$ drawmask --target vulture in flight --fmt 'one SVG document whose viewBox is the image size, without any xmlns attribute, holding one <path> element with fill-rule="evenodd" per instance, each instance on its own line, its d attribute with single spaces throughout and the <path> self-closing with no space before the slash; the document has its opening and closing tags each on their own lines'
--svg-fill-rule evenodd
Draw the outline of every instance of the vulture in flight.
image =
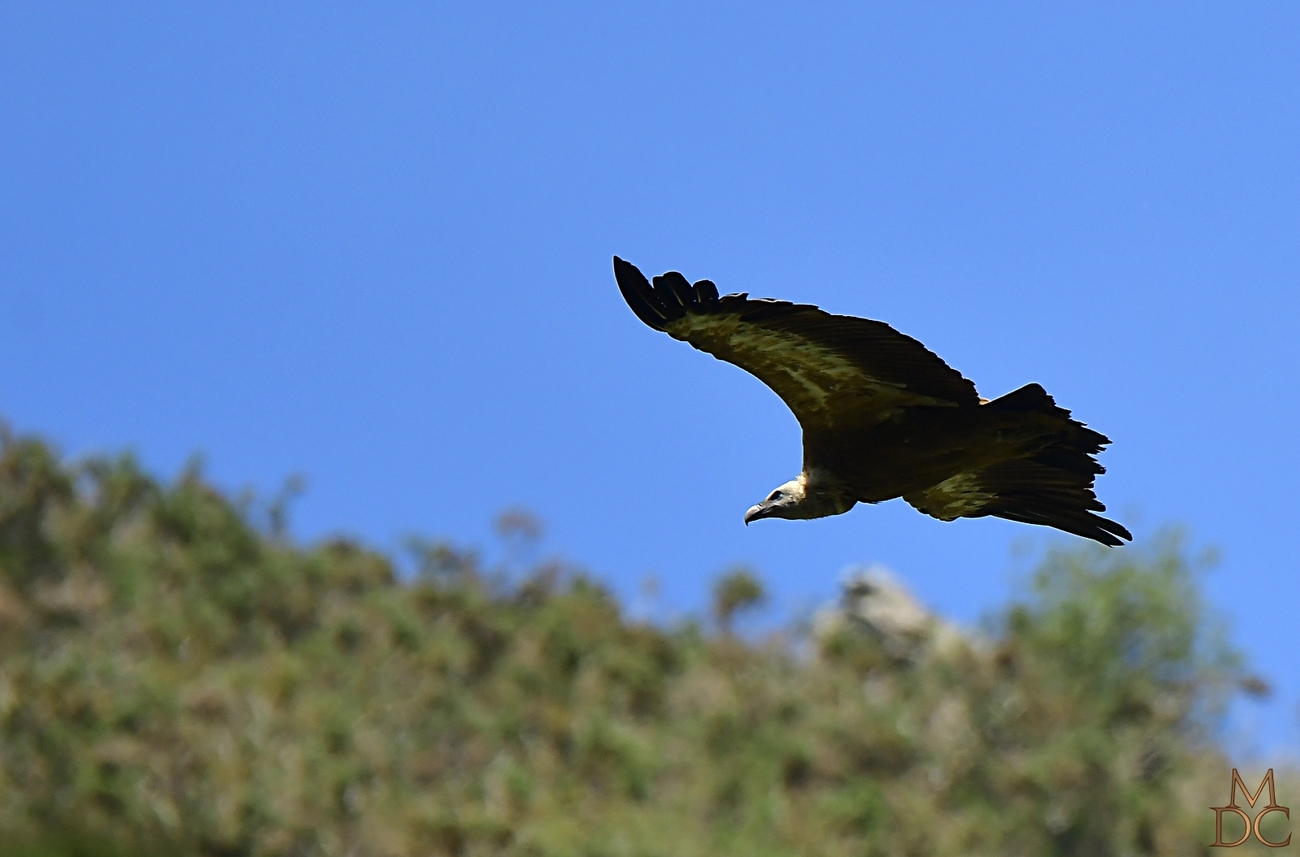
<svg viewBox="0 0 1300 857">
<path fill-rule="evenodd" d="M 811 519 L 844 513 L 858 503 L 875 503 L 900 497 L 920 511 L 944 521 L 989 516 L 1051 527 L 1114 547 L 1133 537 L 1125 527 L 1095 513 L 1106 510 L 1093 493 L 1094 477 L 1105 470 L 1094 457 L 1110 440 L 1075 420 L 1036 383 L 990 401 L 981 398 L 971 382 L 918 342 L 880 321 L 830 314 L 814 306 L 736 294 L 720 295 L 711 280 L 691 282 L 674 270 L 648 281 L 637 267 L 615 256 L 613 262 L 617 283 L 630 308 L 643 323 L 749 372 L 773 389 L 793 412 L 803 431 L 803 470 L 797 478 L 778 487 L 745 514 L 745 524 L 761 518 Z"/>
</svg>

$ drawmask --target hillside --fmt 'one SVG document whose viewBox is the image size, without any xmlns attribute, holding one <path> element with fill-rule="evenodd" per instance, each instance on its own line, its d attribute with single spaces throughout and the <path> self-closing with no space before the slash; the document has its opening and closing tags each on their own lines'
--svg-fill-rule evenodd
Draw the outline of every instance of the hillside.
<svg viewBox="0 0 1300 857">
<path fill-rule="evenodd" d="M 215 490 L 197 471 L 162 485 L 126 458 L 67 463 L 39 439 L 5 436 L 0 454 L 0 837 L 35 854 L 280 855 L 892 855 L 1205 854 L 1228 768 L 1211 741 L 1217 716 L 1244 674 L 1202 614 L 1191 573 L 1176 545 L 1047 556 L 1028 590 L 979 637 L 938 633 L 905 651 L 845 620 L 753 641 L 699 622 L 663 627 L 629 620 L 602 586 L 564 567 L 543 566 L 513 580 L 480 567 L 472 552 L 426 544 L 417 577 L 399 581 L 390 558 L 343 538 L 304 546 L 284 534 L 279 510 L 268 516 Z"/>
</svg>

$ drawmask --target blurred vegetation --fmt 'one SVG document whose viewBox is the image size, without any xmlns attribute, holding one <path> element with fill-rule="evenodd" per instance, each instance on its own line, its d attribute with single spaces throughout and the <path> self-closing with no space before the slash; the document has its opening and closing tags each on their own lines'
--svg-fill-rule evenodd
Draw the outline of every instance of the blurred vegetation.
<svg viewBox="0 0 1300 857">
<path fill-rule="evenodd" d="M 1228 767 L 1212 745 L 1216 718 L 1244 673 L 1206 621 L 1178 547 L 1051 554 L 1028 593 L 979 636 L 957 634 L 904 661 L 846 623 L 819 634 L 779 633 L 758 642 L 687 623 L 669 628 L 629 621 L 606 589 L 568 568 L 543 564 L 514 577 L 490 572 L 470 553 L 439 543 L 418 543 L 419 574 L 399 581 L 391 559 L 344 539 L 300 546 L 285 536 L 283 508 L 230 500 L 192 470 L 167 486 L 147 477 L 129 457 L 66 464 L 40 440 L 4 436 L 0 453 L 0 839 L 12 854 L 49 855 L 525 855 L 1072 855 L 1209 853 L 1215 805 L 1225 800 Z M 722 626 L 763 595 L 752 573 L 738 572 L 718 584 L 715 614 Z M 535 520 L 513 512 L 502 534 L 535 539 Z"/>
<path fill-rule="evenodd" d="M 734 618 L 737 614 L 761 605 L 766 599 L 766 594 L 760 581 L 750 569 L 743 567 L 736 567 L 719 577 L 713 588 L 713 613 L 720 629 L 725 633 L 731 633 Z"/>
</svg>

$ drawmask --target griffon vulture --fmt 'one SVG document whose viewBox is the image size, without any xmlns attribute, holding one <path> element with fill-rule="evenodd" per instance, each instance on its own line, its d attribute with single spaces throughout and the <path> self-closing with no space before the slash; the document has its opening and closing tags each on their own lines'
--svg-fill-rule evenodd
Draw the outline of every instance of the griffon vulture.
<svg viewBox="0 0 1300 857">
<path fill-rule="evenodd" d="M 1055 528 L 1115 547 L 1132 538 L 1126 527 L 1094 513 L 1106 510 L 1092 491 L 1095 476 L 1105 471 L 1094 457 L 1110 440 L 1072 418 L 1037 384 L 1030 384 L 993 401 L 981 399 L 972 383 L 917 341 L 878 321 L 830 314 L 814 306 L 736 294 L 720 295 L 711 280 L 690 283 L 675 270 L 654 278 L 653 286 L 634 265 L 614 256 L 615 279 L 631 310 L 647 325 L 750 372 L 775 391 L 795 415 L 803 431 L 803 471 L 797 478 L 780 486 L 744 514 L 745 523 L 764 518 L 809 519 L 844 513 L 858 503 L 875 503 L 900 497 L 921 512 L 945 521 L 988 515 Z"/>
</svg>

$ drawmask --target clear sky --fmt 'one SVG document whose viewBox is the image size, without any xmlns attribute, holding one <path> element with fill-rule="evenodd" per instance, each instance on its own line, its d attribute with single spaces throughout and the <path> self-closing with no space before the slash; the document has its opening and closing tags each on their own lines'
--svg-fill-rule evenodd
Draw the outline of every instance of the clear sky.
<svg viewBox="0 0 1300 857">
<path fill-rule="evenodd" d="M 10 1 L 0 5 L 0 412 L 19 430 L 47 435 L 71 455 L 131 448 L 155 471 L 171 476 L 198 450 L 221 485 L 274 493 L 293 472 L 308 478 L 292 522 L 302 539 L 344 531 L 390 549 L 414 532 L 488 546 L 494 515 L 513 504 L 531 508 L 547 526 L 543 550 L 586 566 L 631 600 L 647 576 L 660 581 L 660 614 L 701 608 L 712 576 L 735 561 L 758 568 L 787 616 L 831 596 L 846 565 L 884 562 L 936 610 L 968 623 L 1004 602 L 1029 553 L 1071 538 L 995 519 L 942 524 L 896 502 L 821 521 L 740 523 L 744 509 L 799 470 L 799 429 L 781 402 L 754 378 L 645 328 L 620 300 L 610 255 L 749 292 L 884 320 L 923 341 L 993 397 L 1034 380 L 1112 440 L 1098 494 L 1143 541 L 1168 524 L 1185 525 L 1193 550 L 1215 546 L 1223 559 L 1202 586 L 1277 694 L 1240 714 L 1264 748 L 1300 748 L 1297 395 L 1300 252 L 1300 7 L 1292 3 L 752 4 L 66 4 Z"/>
</svg>

